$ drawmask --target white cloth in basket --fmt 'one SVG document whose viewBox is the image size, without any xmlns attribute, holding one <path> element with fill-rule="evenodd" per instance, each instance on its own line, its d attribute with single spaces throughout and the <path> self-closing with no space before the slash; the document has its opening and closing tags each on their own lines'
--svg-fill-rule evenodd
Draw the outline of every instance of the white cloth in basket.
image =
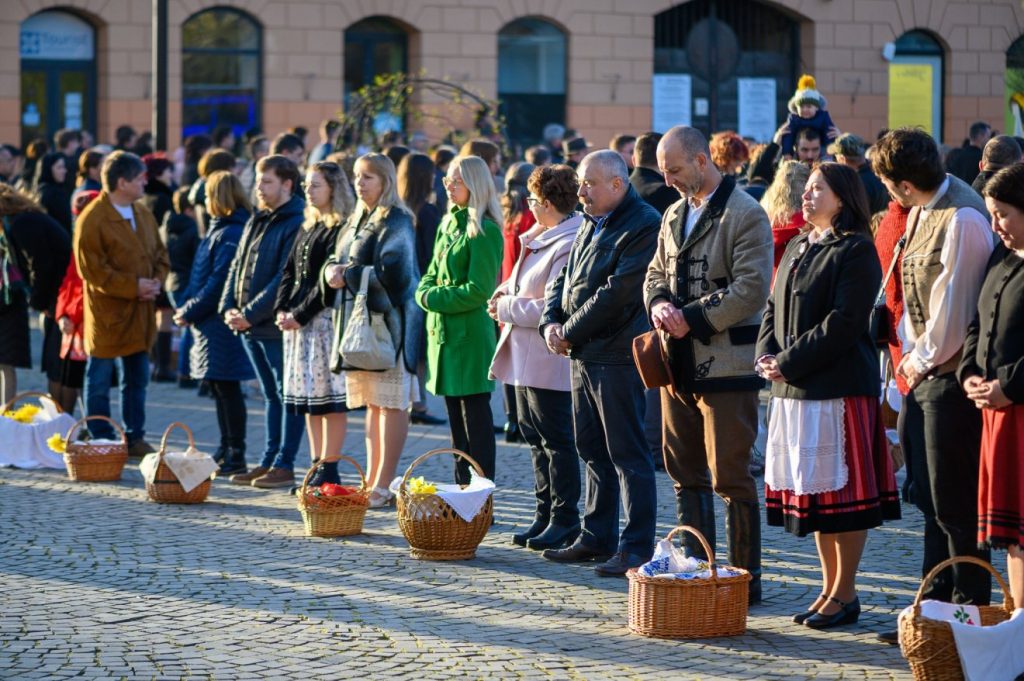
<svg viewBox="0 0 1024 681">
<path fill-rule="evenodd" d="M 471 480 L 466 489 L 454 484 L 435 484 L 437 490 L 436 495 L 445 501 L 465 522 L 471 522 L 483 508 L 489 498 L 496 488 L 495 483 L 489 479 L 477 475 L 475 471 L 471 470 Z M 397 476 L 388 488 L 393 494 L 398 494 L 402 478 Z"/>
<path fill-rule="evenodd" d="M 843 399 L 823 400 L 801 400 L 786 398 L 773 398 L 769 422 L 765 472 L 765 482 L 773 491 L 789 490 L 799 495 L 814 494 L 842 489 L 848 482 L 849 471 L 845 459 L 845 404 Z"/>
<path fill-rule="evenodd" d="M 219 467 L 210 455 L 191 448 L 183 452 L 168 452 L 163 455 L 164 462 L 177 478 L 183 489 L 187 493 L 206 481 Z M 159 453 L 151 453 L 146 455 L 140 463 L 139 468 L 146 482 L 152 484 L 155 478 L 159 457 Z"/>
<path fill-rule="evenodd" d="M 75 423 L 75 418 L 65 413 L 58 413 L 47 400 L 41 400 L 42 411 L 35 415 L 32 424 L 18 423 L 11 419 L 0 416 L 0 466 L 10 466 L 28 469 L 46 468 L 65 469 L 63 455 L 50 449 L 46 441 L 56 433 L 63 438 Z"/>
</svg>

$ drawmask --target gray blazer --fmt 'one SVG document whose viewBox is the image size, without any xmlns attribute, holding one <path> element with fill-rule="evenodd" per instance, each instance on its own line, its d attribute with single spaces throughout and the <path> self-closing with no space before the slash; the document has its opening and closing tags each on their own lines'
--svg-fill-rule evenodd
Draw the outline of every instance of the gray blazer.
<svg viewBox="0 0 1024 681">
<path fill-rule="evenodd" d="M 328 259 L 325 267 L 335 264 L 348 264 L 345 274 L 345 287 L 333 300 L 335 331 L 332 347 L 331 371 L 337 372 L 345 369 L 338 350 L 354 297 L 359 288 L 363 269 L 372 266 L 368 287 L 368 307 L 371 312 L 383 313 L 396 350 L 404 359 L 405 369 L 414 374 L 420 357 L 425 314 L 413 298 L 420 277 L 416 259 L 414 228 L 411 215 L 405 210 L 392 208 L 383 215 L 381 210 L 375 210 L 368 216 L 353 213 L 339 236 L 335 254 Z M 326 283 L 321 275 L 319 284 L 327 297 Z"/>
<path fill-rule="evenodd" d="M 655 302 L 665 299 L 681 309 L 691 332 L 682 339 L 669 341 L 670 359 L 678 389 L 695 393 L 760 389 L 764 383 L 754 372 L 755 346 L 770 287 L 773 262 L 773 243 L 769 219 L 759 204 L 745 192 L 737 188 L 733 178 L 725 176 L 688 236 L 683 235 L 689 205 L 682 199 L 667 210 L 662 220 L 656 253 L 648 268 L 645 283 L 645 301 L 648 313 Z"/>
</svg>

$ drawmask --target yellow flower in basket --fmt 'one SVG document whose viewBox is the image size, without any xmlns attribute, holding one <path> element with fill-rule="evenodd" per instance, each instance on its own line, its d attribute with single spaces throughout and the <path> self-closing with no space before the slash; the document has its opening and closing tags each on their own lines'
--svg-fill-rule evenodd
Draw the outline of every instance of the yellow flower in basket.
<svg viewBox="0 0 1024 681">
<path fill-rule="evenodd" d="M 4 416 L 19 423 L 28 424 L 32 424 L 34 417 L 42 410 L 38 405 L 26 404 L 13 411 L 9 410 L 4 413 Z"/>
<path fill-rule="evenodd" d="M 66 444 L 63 437 L 58 433 L 54 433 L 47 441 L 49 448 L 53 451 L 59 453 L 65 453 L 66 449 Z"/>
<path fill-rule="evenodd" d="M 416 495 L 426 495 L 435 494 L 437 491 L 435 484 L 425 481 L 425 477 L 421 476 L 420 477 L 412 478 L 408 481 L 407 486 L 410 493 Z"/>
</svg>

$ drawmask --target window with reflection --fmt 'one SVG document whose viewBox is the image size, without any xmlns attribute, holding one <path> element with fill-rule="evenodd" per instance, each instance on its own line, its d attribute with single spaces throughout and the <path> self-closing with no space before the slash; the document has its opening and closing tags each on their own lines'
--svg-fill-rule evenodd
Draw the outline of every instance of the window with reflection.
<svg viewBox="0 0 1024 681">
<path fill-rule="evenodd" d="M 182 104 L 183 136 L 209 132 L 220 126 L 230 126 L 239 140 L 246 130 L 261 126 L 261 27 L 252 17 L 238 10 L 227 8 L 213 8 L 195 14 L 184 23 L 182 29 Z"/>
<path fill-rule="evenodd" d="M 507 125 L 507 133 L 512 142 L 527 145 L 541 141 L 542 128 L 549 123 L 564 123 L 566 114 L 566 36 L 557 26 L 541 18 L 529 17 L 514 20 L 501 29 L 498 36 L 498 95 Z"/>
</svg>

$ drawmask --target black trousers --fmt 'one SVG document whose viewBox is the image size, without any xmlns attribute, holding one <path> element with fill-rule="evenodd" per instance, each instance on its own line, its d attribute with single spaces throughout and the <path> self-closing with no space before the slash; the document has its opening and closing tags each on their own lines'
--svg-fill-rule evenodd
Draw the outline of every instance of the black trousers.
<svg viewBox="0 0 1024 681">
<path fill-rule="evenodd" d="M 485 477 L 493 480 L 495 475 L 496 457 L 496 446 L 492 412 L 489 393 L 476 394 L 456 397 L 446 396 L 445 401 L 451 432 L 452 447 L 468 454 L 482 467 Z M 471 467 L 463 458 L 456 457 L 455 480 L 457 484 L 465 485 L 469 484 Z"/>
<path fill-rule="evenodd" d="M 527 387 L 515 387 L 515 395 L 520 428 L 524 439 L 531 447 L 535 479 L 536 517 L 564 527 L 577 525 L 579 521 L 578 503 L 581 493 L 579 461 L 572 429 L 572 401 L 571 392 Z"/>
<path fill-rule="evenodd" d="M 247 412 L 239 381 L 206 380 L 214 397 L 218 422 L 221 433 L 221 445 L 229 448 L 245 451 Z"/>
<path fill-rule="evenodd" d="M 965 395 L 954 374 L 946 374 L 924 381 L 913 389 L 904 402 L 899 421 L 899 432 L 908 467 L 908 496 L 925 517 L 922 576 L 943 560 L 955 556 L 973 556 L 989 561 L 990 551 L 978 549 L 978 520 L 977 516 L 981 423 L 981 413 Z M 991 597 L 991 580 L 988 572 L 978 566 L 959 564 L 945 570 L 927 588 L 924 597 L 947 602 L 989 605 Z"/>
<path fill-rule="evenodd" d="M 579 542 L 588 548 L 604 552 L 623 552 L 646 559 L 652 555 L 656 520 L 656 487 L 654 465 L 644 433 L 644 387 L 634 365 L 614 365 L 572 360 L 571 368 L 574 427 L 577 451 L 586 468 L 586 491 L 583 529 Z M 620 499 L 625 517 L 625 526 L 619 535 L 619 509 Z"/>
</svg>

